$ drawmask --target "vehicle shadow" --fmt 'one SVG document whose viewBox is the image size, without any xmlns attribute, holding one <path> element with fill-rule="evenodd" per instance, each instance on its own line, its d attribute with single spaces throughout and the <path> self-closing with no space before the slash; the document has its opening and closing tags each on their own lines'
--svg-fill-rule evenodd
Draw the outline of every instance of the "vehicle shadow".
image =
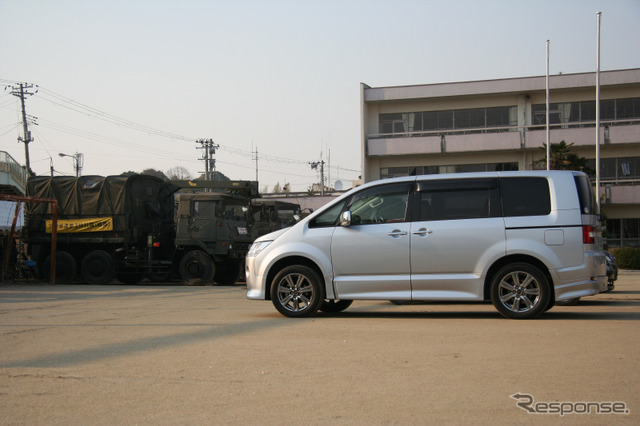
<svg viewBox="0 0 640 426">
<path fill-rule="evenodd" d="M 422 318 L 429 319 L 507 319 L 494 310 L 490 303 L 479 303 L 475 302 L 463 303 L 437 302 L 415 302 L 408 305 L 388 305 L 381 304 L 367 308 L 355 306 L 342 312 L 334 313 L 318 312 L 314 317 L 354 319 L 363 318 L 416 319 Z M 620 300 L 590 300 L 581 302 L 574 306 L 557 306 L 537 317 L 534 321 L 545 320 L 612 320 L 635 321 L 640 320 L 640 311 L 627 311 L 628 307 L 640 307 L 640 301 Z M 478 306 L 478 310 L 461 310 L 455 307 L 464 306 L 468 307 L 472 305 Z M 450 306 L 452 310 L 442 310 L 444 306 Z M 610 308 L 603 312 L 602 307 Z M 430 306 L 438 310 L 429 310 Z"/>
</svg>

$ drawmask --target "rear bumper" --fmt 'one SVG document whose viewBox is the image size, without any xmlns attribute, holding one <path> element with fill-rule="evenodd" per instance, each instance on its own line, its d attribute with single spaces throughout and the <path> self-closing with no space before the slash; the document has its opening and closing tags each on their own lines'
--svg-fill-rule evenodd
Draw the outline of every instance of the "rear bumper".
<svg viewBox="0 0 640 426">
<path fill-rule="evenodd" d="M 583 264 L 576 266 L 553 271 L 554 281 L 555 300 L 559 301 L 598 294 L 608 290 L 608 279 L 606 271 L 606 261 L 603 251 L 588 251 L 584 253 L 584 260 Z"/>
<path fill-rule="evenodd" d="M 576 282 L 558 285 L 554 287 L 555 293 L 555 300 L 560 301 L 594 295 L 608 290 L 608 280 L 606 275 L 601 276 L 595 277 L 591 280 L 580 282 Z"/>
</svg>

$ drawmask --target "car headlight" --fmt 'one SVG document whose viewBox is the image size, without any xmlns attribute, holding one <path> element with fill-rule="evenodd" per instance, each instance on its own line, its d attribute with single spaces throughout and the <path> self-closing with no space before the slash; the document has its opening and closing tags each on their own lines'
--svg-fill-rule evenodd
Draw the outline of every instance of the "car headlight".
<svg viewBox="0 0 640 426">
<path fill-rule="evenodd" d="M 269 241 L 257 241 L 252 244 L 247 255 L 249 257 L 255 257 L 269 245 L 274 241 L 270 240 L 267 240 Z"/>
</svg>

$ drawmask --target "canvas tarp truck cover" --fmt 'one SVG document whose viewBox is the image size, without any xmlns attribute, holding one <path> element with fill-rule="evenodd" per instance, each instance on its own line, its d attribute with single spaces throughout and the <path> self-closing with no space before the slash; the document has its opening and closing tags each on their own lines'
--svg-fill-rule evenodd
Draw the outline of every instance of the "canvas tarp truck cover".
<svg viewBox="0 0 640 426">
<path fill-rule="evenodd" d="M 148 175 L 135 175 L 131 176 L 112 176 L 104 177 L 98 176 L 66 177 L 30 177 L 27 184 L 27 195 L 40 198 L 53 198 L 58 200 L 59 233 L 77 233 L 79 238 L 111 237 L 116 236 L 130 242 L 151 232 L 161 224 L 166 224 L 173 221 L 173 194 L 178 188 L 156 177 Z M 49 203 L 28 203 L 26 228 L 32 236 L 47 234 L 47 221 L 51 219 L 52 207 Z M 92 220 L 96 220 L 105 226 L 93 228 L 88 224 Z"/>
</svg>

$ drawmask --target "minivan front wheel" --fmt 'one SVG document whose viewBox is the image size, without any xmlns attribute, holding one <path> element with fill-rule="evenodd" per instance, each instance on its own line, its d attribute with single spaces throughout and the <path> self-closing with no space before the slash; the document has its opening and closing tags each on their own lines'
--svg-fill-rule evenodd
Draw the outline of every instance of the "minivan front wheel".
<svg viewBox="0 0 640 426">
<path fill-rule="evenodd" d="M 517 319 L 527 319 L 536 317 L 545 311 L 551 296 L 550 284 L 545 274 L 536 267 L 527 263 L 514 263 L 501 268 L 492 280 L 491 291 L 492 302 L 500 314 L 508 318 Z"/>
<path fill-rule="evenodd" d="M 301 317 L 310 315 L 316 312 L 324 300 L 324 287 L 320 278 L 314 270 L 306 266 L 300 265 L 292 265 L 283 269 L 277 274 L 272 282 L 271 289 L 271 300 L 277 310 L 286 317 Z"/>
</svg>

